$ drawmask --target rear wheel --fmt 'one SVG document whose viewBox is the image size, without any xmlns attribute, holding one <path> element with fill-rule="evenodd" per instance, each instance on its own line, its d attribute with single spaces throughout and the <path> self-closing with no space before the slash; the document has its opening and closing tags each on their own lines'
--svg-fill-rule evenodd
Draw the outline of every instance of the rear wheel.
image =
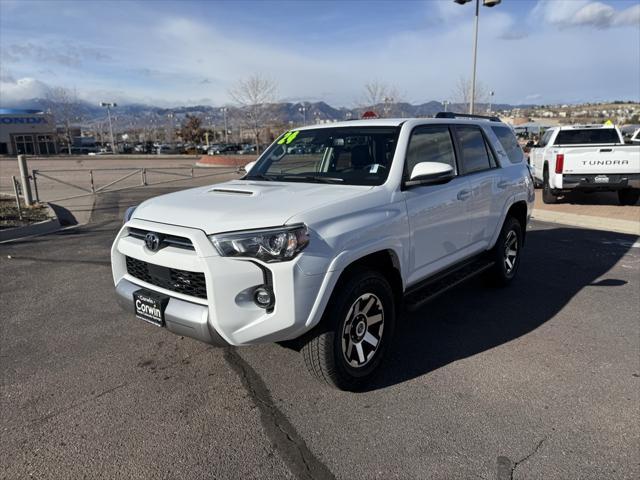
<svg viewBox="0 0 640 480">
<path fill-rule="evenodd" d="M 558 198 L 554 190 L 550 187 L 549 180 L 549 175 L 548 170 L 545 169 L 543 177 L 543 202 L 546 204 L 554 204 L 558 202 Z"/>
<path fill-rule="evenodd" d="M 491 253 L 495 264 L 490 272 L 493 283 L 499 286 L 506 286 L 515 278 L 520 262 L 523 234 L 523 227 L 517 219 L 513 217 L 507 217 L 497 241 Z"/>
<path fill-rule="evenodd" d="M 322 322 L 313 336 L 301 349 L 307 368 L 314 377 L 322 382 L 343 390 L 359 390 L 375 374 L 392 339 L 395 327 L 395 309 L 394 300 L 390 285 L 383 275 L 375 271 L 361 271 L 352 275 L 339 286 L 326 309 Z"/>
<path fill-rule="evenodd" d="M 628 188 L 629 189 L 618 190 L 618 197 L 620 205 L 635 205 L 640 198 L 640 189 L 636 189 Z"/>
</svg>

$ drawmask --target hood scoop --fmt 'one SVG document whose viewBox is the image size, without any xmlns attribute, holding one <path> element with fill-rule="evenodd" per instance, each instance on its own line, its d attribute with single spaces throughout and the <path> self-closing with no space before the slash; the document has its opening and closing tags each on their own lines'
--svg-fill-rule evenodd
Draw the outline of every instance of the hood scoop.
<svg viewBox="0 0 640 480">
<path fill-rule="evenodd" d="M 238 195 L 251 196 L 255 193 L 253 192 L 248 190 L 244 190 L 225 188 L 215 188 L 208 191 L 211 193 L 215 193 L 231 195 Z"/>
</svg>

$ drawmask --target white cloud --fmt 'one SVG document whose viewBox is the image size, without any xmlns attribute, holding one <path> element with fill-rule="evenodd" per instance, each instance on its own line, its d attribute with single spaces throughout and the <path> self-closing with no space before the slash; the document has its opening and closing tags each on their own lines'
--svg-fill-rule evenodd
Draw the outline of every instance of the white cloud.
<svg viewBox="0 0 640 480">
<path fill-rule="evenodd" d="M 44 98 L 50 89 L 48 85 L 41 81 L 33 78 L 28 77 L 15 80 L 10 76 L 3 76 L 0 82 L 0 101 L 3 106 L 11 106 L 22 100 L 37 98 Z"/>
<path fill-rule="evenodd" d="M 616 10 L 613 6 L 599 1 L 579 0 L 540 0 L 532 12 L 534 18 L 540 18 L 546 22 L 560 27 L 573 26 L 588 26 L 603 29 L 619 26 L 627 26 L 640 25 L 640 5 L 635 5 L 624 10 Z"/>
</svg>

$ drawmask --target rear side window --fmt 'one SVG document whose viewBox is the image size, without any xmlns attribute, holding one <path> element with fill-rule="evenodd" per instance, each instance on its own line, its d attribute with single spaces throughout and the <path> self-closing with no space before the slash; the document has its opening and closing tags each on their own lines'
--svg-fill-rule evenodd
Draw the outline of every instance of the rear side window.
<svg viewBox="0 0 640 480">
<path fill-rule="evenodd" d="M 486 144 L 480 128 L 469 126 L 456 126 L 456 131 L 461 150 L 461 171 L 466 174 L 489 169 L 492 166 L 490 160 Z"/>
<path fill-rule="evenodd" d="M 518 163 L 522 162 L 524 158 L 524 154 L 514 134 L 510 128 L 501 126 L 493 126 L 492 129 L 506 153 L 511 163 Z"/>
<path fill-rule="evenodd" d="M 447 164 L 452 166 L 457 174 L 454 149 L 449 129 L 445 126 L 425 126 L 415 128 L 410 139 L 407 152 L 406 163 L 406 176 L 410 175 L 415 165 L 421 162 L 438 162 Z"/>
<path fill-rule="evenodd" d="M 596 128 L 592 129 L 582 129 L 560 130 L 553 145 L 596 144 L 615 144 L 620 143 L 620 140 L 616 130 L 613 128 Z"/>
</svg>

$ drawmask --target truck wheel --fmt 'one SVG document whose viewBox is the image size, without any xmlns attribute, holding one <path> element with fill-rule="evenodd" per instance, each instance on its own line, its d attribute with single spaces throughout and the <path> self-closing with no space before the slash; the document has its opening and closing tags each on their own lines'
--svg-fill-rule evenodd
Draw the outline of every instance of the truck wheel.
<svg viewBox="0 0 640 480">
<path fill-rule="evenodd" d="M 618 191 L 618 197 L 620 205 L 628 205 L 632 206 L 636 204 L 640 198 L 640 189 L 626 188 L 628 189 L 623 189 Z"/>
<path fill-rule="evenodd" d="M 327 307 L 322 321 L 316 333 L 302 348 L 302 353 L 309 372 L 320 381 L 341 390 L 358 390 L 374 375 L 393 337 L 395 326 L 395 310 L 394 299 L 390 285 L 384 276 L 375 271 L 360 271 L 350 276 L 334 293 Z"/>
<path fill-rule="evenodd" d="M 551 188 L 549 184 L 549 175 L 546 169 L 544 173 L 543 186 L 543 202 L 546 204 L 554 204 L 558 202 L 557 196 Z"/>
<path fill-rule="evenodd" d="M 509 216 L 505 221 L 497 241 L 491 252 L 491 256 L 495 263 L 493 267 L 490 271 L 490 277 L 493 283 L 498 286 L 506 286 L 515 278 L 520 262 L 521 251 L 523 243 L 523 227 L 516 218 Z"/>
</svg>

